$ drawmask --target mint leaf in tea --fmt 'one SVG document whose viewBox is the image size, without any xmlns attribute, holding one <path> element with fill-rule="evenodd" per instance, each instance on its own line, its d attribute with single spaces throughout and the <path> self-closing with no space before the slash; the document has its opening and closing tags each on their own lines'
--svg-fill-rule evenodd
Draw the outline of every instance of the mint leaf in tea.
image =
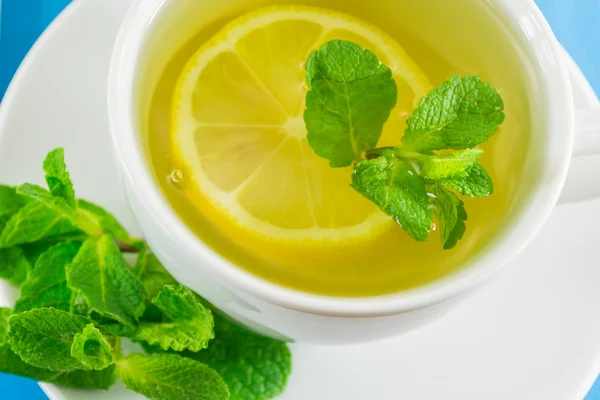
<svg viewBox="0 0 600 400">
<path fill-rule="evenodd" d="M 304 113 L 308 143 L 318 155 L 329 160 L 332 167 L 343 167 L 348 166 L 361 157 L 362 153 L 375 147 L 382 133 L 383 126 L 396 102 L 397 88 L 390 69 L 381 63 L 371 51 L 362 49 L 354 43 L 336 40 L 324 44 L 319 51 L 313 52 L 306 62 L 307 73 L 306 79 L 310 89 L 306 96 L 306 109 Z"/>
</svg>

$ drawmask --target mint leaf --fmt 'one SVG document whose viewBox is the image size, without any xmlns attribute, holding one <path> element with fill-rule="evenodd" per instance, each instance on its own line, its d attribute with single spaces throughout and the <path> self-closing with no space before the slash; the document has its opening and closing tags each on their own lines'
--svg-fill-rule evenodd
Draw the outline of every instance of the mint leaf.
<svg viewBox="0 0 600 400">
<path fill-rule="evenodd" d="M 466 171 L 467 175 L 448 178 L 441 180 L 438 182 L 450 188 L 455 190 L 461 194 L 471 197 L 486 197 L 493 193 L 494 188 L 493 181 L 485 169 L 481 164 L 477 163 Z"/>
<path fill-rule="evenodd" d="M 66 273 L 68 286 L 86 298 L 90 308 L 101 314 L 128 325 L 134 325 L 142 314 L 144 309 L 142 286 L 132 273 L 125 261 L 119 249 L 110 236 L 104 235 L 98 239 L 89 239 L 84 242 L 75 258 L 66 267 Z"/>
<path fill-rule="evenodd" d="M 76 242 L 67 242 L 55 245 L 49 249 L 39 257 L 33 269 L 33 272 L 21 287 L 20 292 L 20 297 L 15 304 L 14 311 L 18 313 L 41 307 L 51 307 L 65 311 L 71 311 L 72 291 L 67 287 L 65 271 L 65 265 L 71 262 L 79 250 L 80 244 Z"/>
<path fill-rule="evenodd" d="M 101 227 L 97 224 L 95 220 L 88 218 L 88 214 L 72 208 L 64 198 L 54 196 L 44 188 L 36 185 L 26 183 L 17 188 L 18 193 L 32 198 L 38 201 L 48 208 L 54 211 L 59 215 L 69 220 L 83 232 L 92 237 L 100 237 L 103 233 Z"/>
<path fill-rule="evenodd" d="M 77 203 L 80 211 L 86 214 L 88 218 L 94 221 L 96 225 L 100 226 L 104 232 L 110 235 L 114 238 L 121 241 L 127 242 L 131 241 L 131 238 L 127 231 L 123 227 L 114 216 L 103 208 L 93 203 L 80 199 Z"/>
<path fill-rule="evenodd" d="M 8 320 L 9 316 L 12 314 L 12 310 L 8 308 L 4 307 L 0 307 L 0 346 L 6 344 L 8 339 L 8 327 L 9 329 Z"/>
<path fill-rule="evenodd" d="M 92 324 L 88 324 L 81 333 L 78 333 L 74 336 L 71 348 L 71 355 L 82 363 L 85 368 L 93 370 L 102 370 L 109 366 L 113 362 L 111 351 L 111 347 L 100 331 Z"/>
<path fill-rule="evenodd" d="M 229 393 L 226 385 L 223 380 L 214 370 L 199 362 L 173 354 L 162 354 L 151 356 L 132 354 L 117 361 L 117 375 L 127 388 L 143 395 L 153 400 L 225 400 L 229 398 Z"/>
<path fill-rule="evenodd" d="M 427 240 L 432 224 L 432 212 L 429 206 L 429 201 L 423 178 L 417 174 L 411 165 L 395 156 L 393 150 L 385 150 L 379 157 L 360 161 L 355 167 L 352 177 L 352 187 L 361 194 L 373 202 L 383 211 L 390 216 L 414 239 L 420 241 Z"/>
<path fill-rule="evenodd" d="M 4 215 L 9 216 L 17 212 L 26 205 L 30 201 L 27 197 L 17 194 L 16 188 L 9 186 L 4 185 L 0 185 L 0 215 Z"/>
<path fill-rule="evenodd" d="M 107 389 L 114 384 L 116 380 L 115 369 L 114 365 L 101 371 L 92 371 L 76 370 L 69 372 L 57 372 L 42 368 L 35 367 L 26 363 L 16 354 L 11 350 L 10 345 L 6 343 L 8 331 L 8 318 L 11 314 L 11 310 L 7 308 L 0 308 L 0 372 L 17 375 L 34 379 L 40 381 L 54 383 L 67 387 L 95 389 Z"/>
<path fill-rule="evenodd" d="M 184 355 L 204 363 L 213 368 L 223 377 L 231 393 L 231 400 L 265 400 L 274 398 L 283 393 L 287 384 L 288 377 L 291 372 L 291 354 L 286 343 L 255 334 L 224 319 L 215 315 L 215 338 L 210 343 L 207 349 L 196 353 L 185 352 Z"/>
<path fill-rule="evenodd" d="M 12 216 L 29 203 L 29 198 L 17 194 L 16 188 L 10 186 L 0 185 L 0 234 L 4 229 Z"/>
<path fill-rule="evenodd" d="M 7 280 L 12 283 L 18 285 L 22 284 L 26 279 L 31 268 L 31 265 L 27 259 L 22 249 L 18 247 L 12 247 L 10 248 L 0 248 L 0 278 Z"/>
<path fill-rule="evenodd" d="M 467 219 L 467 214 L 463 203 L 456 195 L 439 184 L 433 186 L 432 191 L 435 197 L 432 201 L 434 205 L 434 212 L 438 221 L 440 230 L 440 237 L 443 247 L 447 250 L 453 248 L 463 236 L 466 230 L 465 222 Z"/>
<path fill-rule="evenodd" d="M 78 232 L 78 229 L 69 215 L 69 217 L 52 209 L 37 201 L 32 201 L 20 210 L 9 219 L 0 236 L 0 248 L 5 248 L 38 241 L 42 239 L 58 237 L 64 235 L 69 235 Z M 67 212 L 71 215 L 71 211 Z"/>
<path fill-rule="evenodd" d="M 434 180 L 457 176 L 467 176 L 466 170 L 475 164 L 477 160 L 483 153 L 483 151 L 478 149 L 469 149 L 465 150 L 439 155 L 425 156 L 421 157 L 423 172 L 426 178 Z"/>
<path fill-rule="evenodd" d="M 460 150 L 470 148 L 487 141 L 498 129 L 499 125 L 504 121 L 504 104 L 498 92 L 488 83 L 475 76 L 457 76 L 451 78 L 432 91 L 420 101 L 418 107 L 407 121 L 408 128 L 402 140 L 405 145 L 409 145 L 418 151 L 424 151 L 450 149 Z"/>
<path fill-rule="evenodd" d="M 20 356 L 23 361 L 31 365 L 41 368 L 45 368 L 54 371 L 70 371 L 77 369 L 85 368 L 84 364 L 79 360 L 71 356 L 71 348 L 75 335 L 81 332 L 91 321 L 84 317 L 73 315 L 63 311 L 50 308 L 39 308 L 19 314 L 12 315 L 8 320 L 9 326 L 8 341 L 13 351 Z"/>
<path fill-rule="evenodd" d="M 154 253 L 153 254 L 145 243 L 141 247 L 136 264 L 134 268 L 134 273 L 137 278 L 143 282 L 146 299 L 149 302 L 160 292 L 165 285 L 175 285 L 177 282 L 162 265 Z"/>
<path fill-rule="evenodd" d="M 17 193 L 38 201 L 42 203 L 56 212 L 62 214 L 66 217 L 75 219 L 73 210 L 64 198 L 53 196 L 51 192 L 38 185 L 28 183 L 24 183 L 17 188 Z"/>
<path fill-rule="evenodd" d="M 206 348 L 209 342 L 214 336 L 213 328 L 214 324 L 212 313 L 201 301 L 199 297 L 192 291 L 180 285 L 165 285 L 153 302 L 163 313 L 165 320 L 160 323 L 141 323 L 133 339 L 139 341 L 143 341 L 151 345 L 159 345 L 165 351 L 171 349 L 177 351 L 190 350 L 195 352 Z"/>
<path fill-rule="evenodd" d="M 349 166 L 366 151 L 375 147 L 381 135 L 384 125 L 396 103 L 397 88 L 390 69 L 381 63 L 371 51 L 362 49 L 354 43 L 338 40 L 334 40 L 325 44 L 318 50 L 311 54 L 306 64 L 307 71 L 306 79 L 310 89 L 306 96 L 306 109 L 304 113 L 308 142 L 317 155 L 329 160 L 332 167 L 340 167 Z"/>
<path fill-rule="evenodd" d="M 43 164 L 43 168 L 46 174 L 45 178 L 52 195 L 64 199 L 67 205 L 72 208 L 76 207 L 75 193 L 73 187 L 64 159 L 64 148 L 57 148 L 49 152 Z"/>
</svg>

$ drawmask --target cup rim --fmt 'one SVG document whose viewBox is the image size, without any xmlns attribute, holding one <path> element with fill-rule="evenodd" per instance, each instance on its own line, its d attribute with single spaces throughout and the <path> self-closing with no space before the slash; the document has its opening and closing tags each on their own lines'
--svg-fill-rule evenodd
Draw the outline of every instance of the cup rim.
<svg viewBox="0 0 600 400">
<path fill-rule="evenodd" d="M 290 309 L 313 314 L 349 317 L 371 317 L 398 314 L 443 302 L 468 290 L 490 277 L 531 241 L 541 229 L 557 202 L 567 175 L 574 142 L 574 111 L 569 77 L 559 45 L 542 13 L 533 1 L 509 0 L 494 0 L 492 5 L 503 17 L 512 19 L 521 29 L 512 29 L 524 38 L 523 47 L 538 60 L 534 67 L 545 90 L 546 102 L 543 112 L 546 116 L 548 136 L 556 142 L 552 155 L 553 170 L 546 168 L 543 177 L 545 184 L 541 185 L 522 208 L 521 217 L 508 228 L 502 239 L 480 260 L 475 258 L 455 273 L 419 287 L 396 293 L 370 297 L 334 297 L 303 292 L 281 286 L 254 275 L 224 258 L 199 239 L 179 218 L 158 186 L 144 154 L 134 120 L 133 90 L 138 56 L 149 27 L 165 0 L 134 0 L 124 20 L 116 41 L 110 64 L 108 90 L 108 107 L 113 147 L 121 172 L 134 191 L 139 193 L 146 206 L 144 218 L 152 218 L 188 251 L 188 256 L 203 260 L 203 266 L 224 285 L 234 287 L 264 301 Z"/>
</svg>

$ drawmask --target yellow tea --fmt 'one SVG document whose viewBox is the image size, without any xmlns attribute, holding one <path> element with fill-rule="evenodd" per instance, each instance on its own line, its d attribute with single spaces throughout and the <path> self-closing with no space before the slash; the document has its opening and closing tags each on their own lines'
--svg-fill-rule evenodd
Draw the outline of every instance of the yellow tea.
<svg viewBox="0 0 600 400">
<path fill-rule="evenodd" d="M 298 290 L 336 296 L 370 296 L 405 290 L 431 282 L 460 268 L 487 245 L 501 225 L 511 208 L 528 143 L 530 118 L 526 98 L 527 72 L 516 43 L 510 43 L 501 33 L 504 28 L 495 21 L 493 12 L 478 2 L 461 2 L 461 11 L 437 1 L 429 1 L 429 11 L 415 2 L 377 1 L 370 2 L 325 0 L 305 3 L 332 10 L 309 14 L 304 7 L 287 8 L 288 12 L 270 17 L 256 10 L 251 22 L 235 20 L 238 16 L 264 5 L 285 5 L 285 1 L 221 2 L 198 12 L 199 30 L 170 60 L 154 86 L 145 124 L 147 146 L 157 181 L 180 218 L 198 237 L 234 264 L 268 280 Z M 385 125 L 378 146 L 399 144 L 407 120 L 421 96 L 450 76 L 460 74 L 479 75 L 500 90 L 505 103 L 506 121 L 499 132 L 481 147 L 485 152 L 480 161 L 494 181 L 494 194 L 484 199 L 463 198 L 468 215 L 466 234 L 453 250 L 443 250 L 436 225 L 427 243 L 415 242 L 388 217 L 350 188 L 352 167 L 333 169 L 310 149 L 302 116 L 307 88 L 304 79 L 306 57 L 322 44 L 331 39 L 349 40 L 373 51 L 391 69 L 398 88 L 398 101 Z M 189 136 L 178 137 L 183 121 L 176 113 L 189 113 L 195 121 Z M 457 13 L 474 24 L 457 24 L 450 33 L 443 13 Z M 181 92 L 192 92 L 189 109 L 177 103 Z M 184 160 L 192 159 L 202 171 L 200 179 Z M 252 33 L 236 32 L 258 24 L 268 27 Z M 472 54 L 477 47 L 483 47 L 493 42 L 488 54 Z M 207 50 L 187 67 L 188 62 L 203 45 Z M 194 86 L 186 89 L 185 79 L 188 74 Z M 485 37 L 472 38 L 479 28 Z M 195 67 L 203 69 L 193 76 Z"/>
</svg>

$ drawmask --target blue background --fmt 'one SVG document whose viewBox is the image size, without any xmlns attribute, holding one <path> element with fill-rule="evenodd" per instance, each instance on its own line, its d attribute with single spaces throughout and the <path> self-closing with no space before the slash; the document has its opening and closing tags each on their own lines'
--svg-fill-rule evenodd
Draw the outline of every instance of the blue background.
<svg viewBox="0 0 600 400">
<path fill-rule="evenodd" d="M 600 91 L 600 0 L 536 0 L 553 28 L 558 38 L 572 55 L 592 84 L 598 94 Z M 13 74 L 30 47 L 45 28 L 71 0 L 0 0 L 0 98 L 1 98 Z M 8 400 L 43 400 L 47 399 L 35 382 L 22 378 L 0 374 L 0 398 Z M 600 400 L 600 378 L 585 399 L 587 400 Z"/>
</svg>

